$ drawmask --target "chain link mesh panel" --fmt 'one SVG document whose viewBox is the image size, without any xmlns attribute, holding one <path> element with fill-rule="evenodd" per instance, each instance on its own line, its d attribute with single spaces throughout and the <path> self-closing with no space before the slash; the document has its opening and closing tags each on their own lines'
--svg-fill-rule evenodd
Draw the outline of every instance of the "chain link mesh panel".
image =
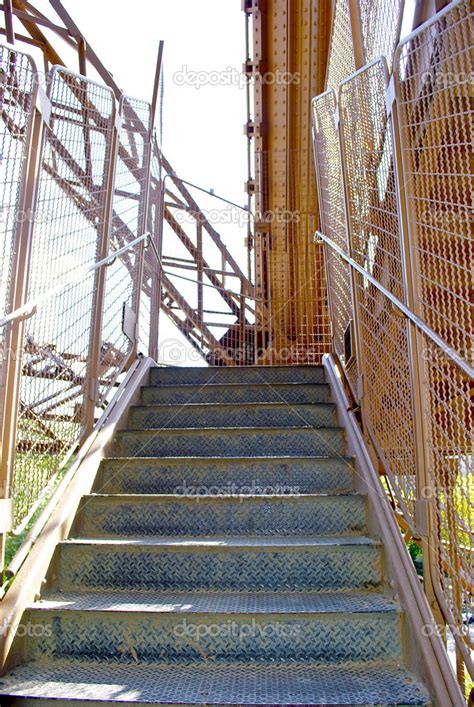
<svg viewBox="0 0 474 707">
<path fill-rule="evenodd" d="M 51 117 L 44 135 L 35 220 L 31 246 L 32 260 L 27 299 L 32 300 L 53 285 L 67 281 L 68 275 L 96 259 L 99 242 L 105 227 L 105 212 L 112 132 L 115 118 L 114 97 L 110 90 L 64 69 L 54 68 L 49 75 L 48 93 L 51 103 Z M 16 526 L 25 520 L 64 458 L 74 447 L 81 433 L 82 411 L 94 298 L 94 279 L 88 276 L 84 282 L 69 288 L 41 305 L 37 314 L 26 322 L 20 393 L 17 448 L 13 478 L 14 516 Z"/>
<path fill-rule="evenodd" d="M 428 496 L 431 501 L 435 523 L 433 549 L 435 555 L 437 580 L 459 650 L 466 661 L 474 642 L 462 615 L 472 602 L 473 524 L 474 495 L 472 480 L 472 380 L 446 354 L 453 350 L 472 367 L 472 266 L 473 258 L 472 215 L 472 14 L 469 2 L 458 2 L 408 38 L 397 50 L 394 69 L 412 255 L 417 312 L 445 343 L 443 350 L 425 336 L 423 346 L 425 431 L 428 462 Z M 468 665 L 472 675 L 472 662 Z"/>
<path fill-rule="evenodd" d="M 146 207 L 147 174 L 149 167 L 151 108 L 149 103 L 125 96 L 121 100 L 119 109 L 121 120 L 115 176 L 115 183 L 113 200 L 112 229 L 110 237 L 110 253 L 126 245 L 145 232 L 147 224 Z M 100 362 L 101 374 L 99 403 L 103 403 L 118 377 L 123 371 L 135 343 L 122 329 L 122 316 L 127 316 L 124 307 L 136 321 L 138 317 L 139 283 L 139 264 L 142 248 L 140 244 L 109 266 L 107 270 L 103 314 L 101 357 Z M 150 293 L 146 290 L 142 293 L 144 311 L 149 308 Z M 145 347 L 148 354 L 148 339 Z M 143 281 L 148 283 L 148 277 Z"/>
<path fill-rule="evenodd" d="M 21 190 L 24 177 L 29 140 L 37 89 L 38 74 L 35 66 L 29 56 L 0 46 L 0 156 L 0 188 L 2 196 L 2 206 L 0 214 L 0 261 L 1 265 L 0 284 L 0 312 L 2 316 L 11 310 L 11 287 L 13 283 L 13 275 L 15 244 L 15 233 L 17 224 L 30 219 L 31 214 L 21 212 Z"/>
<path fill-rule="evenodd" d="M 318 217 L 315 205 L 300 195 L 299 188 L 300 179 L 299 168 L 301 156 L 297 150 L 276 150 L 272 152 L 261 152 L 257 161 L 258 166 L 256 178 L 265 212 L 256 216 L 259 221 L 257 227 L 268 237 L 258 244 L 270 248 L 271 256 L 267 258 L 265 253 L 258 254 L 260 262 L 265 264 L 265 280 L 267 284 L 267 319 L 266 324 L 269 335 L 269 346 L 261 359 L 261 363 L 308 364 L 320 363 L 322 355 L 330 349 L 330 336 L 326 297 L 324 254 L 321 244 L 313 245 L 313 236 L 318 226 Z"/>
<path fill-rule="evenodd" d="M 359 0 L 360 19 L 365 63 L 370 63 L 383 55 L 391 68 L 394 53 L 400 34 L 401 23 L 405 4 L 404 0 L 368 0 Z"/>
<path fill-rule="evenodd" d="M 333 4 L 333 19 L 326 80 L 326 88 L 332 88 L 336 90 L 343 79 L 354 72 L 356 67 L 354 57 L 349 4 L 349 0 L 336 0 Z"/>
<path fill-rule="evenodd" d="M 390 122 L 387 118 L 385 99 L 386 93 L 386 75 L 384 62 L 378 61 L 342 84 L 339 99 L 344 157 L 347 177 L 347 190 L 352 256 L 367 272 L 401 301 L 405 301 L 404 284 Z M 389 299 L 365 277 L 356 273 L 357 320 L 359 324 L 363 363 L 364 395 L 364 417 L 376 445 L 385 463 L 386 470 L 408 522 L 414 529 L 414 504 L 416 497 L 416 466 L 414 428 L 414 407 L 407 322 L 395 309 Z"/>
<path fill-rule="evenodd" d="M 347 231 L 341 158 L 336 108 L 337 104 L 335 93 L 332 89 L 312 100 L 313 128 L 315 158 L 321 226 L 324 233 L 334 244 L 347 253 Z M 334 348 L 350 382 L 353 394 L 357 397 L 357 382 L 358 374 L 353 327 L 351 323 L 353 319 L 350 274 L 348 266 L 335 254 L 326 248 L 329 303 L 332 327 L 332 339 Z"/>
<path fill-rule="evenodd" d="M 15 255 L 19 251 L 17 234 L 21 224 L 29 223 L 34 215 L 22 208 L 22 191 L 25 187 L 24 183 L 37 87 L 39 77 L 34 64 L 30 57 L 0 45 L 0 192 L 2 196 L 2 207 L 0 213 L 0 317 L 12 311 L 15 264 Z M 7 328 L 3 326 L 0 330 L 0 349 L 1 353 L 0 370 L 0 422 L 3 414 L 3 404 L 7 370 Z"/>
</svg>

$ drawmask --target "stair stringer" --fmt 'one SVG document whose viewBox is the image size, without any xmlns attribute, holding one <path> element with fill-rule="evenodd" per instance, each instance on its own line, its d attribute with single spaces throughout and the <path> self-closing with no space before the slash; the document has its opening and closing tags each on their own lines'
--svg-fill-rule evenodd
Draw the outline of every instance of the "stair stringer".
<svg viewBox="0 0 474 707">
<path fill-rule="evenodd" d="M 140 400 L 141 387 L 150 383 L 150 369 L 156 366 L 155 361 L 148 357 L 139 357 L 131 367 L 103 414 L 99 419 L 92 432 L 79 449 L 76 460 L 68 471 L 52 498 L 50 515 L 15 577 L 6 595 L 0 603 L 0 676 L 22 662 L 21 648 L 23 641 L 15 641 L 15 636 L 25 609 L 32 604 L 39 593 L 53 559 L 57 545 L 68 536 L 77 513 L 82 497 L 91 491 L 102 460 L 108 455 L 114 442 L 116 431 L 127 428 L 130 407 L 136 404 Z"/>
<path fill-rule="evenodd" d="M 336 405 L 340 424 L 345 430 L 348 453 L 355 457 L 355 489 L 367 496 L 368 527 L 372 535 L 381 539 L 384 549 L 384 571 L 387 583 L 397 592 L 403 611 L 403 650 L 408 664 L 412 665 L 428 689 L 434 704 L 465 707 L 465 702 L 454 673 L 426 597 L 406 548 L 393 511 L 381 483 L 350 401 L 344 388 L 339 367 L 333 354 L 327 354 L 322 357 L 327 380 L 330 386 L 333 401 Z"/>
</svg>

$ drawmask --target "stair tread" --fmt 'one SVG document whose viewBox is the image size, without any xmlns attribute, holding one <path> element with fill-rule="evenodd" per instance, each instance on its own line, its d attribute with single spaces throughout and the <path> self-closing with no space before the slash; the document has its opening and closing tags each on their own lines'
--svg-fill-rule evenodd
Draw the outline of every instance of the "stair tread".
<svg viewBox="0 0 474 707">
<path fill-rule="evenodd" d="M 175 403 L 141 403 L 131 406 L 130 410 L 163 408 L 164 409 L 175 408 L 179 410 L 187 408 L 254 408 L 275 408 L 288 407 L 289 409 L 300 408 L 305 408 L 312 409 L 316 407 L 321 407 L 335 409 L 337 405 L 330 401 L 318 402 L 290 403 L 283 400 L 279 401 L 257 402 L 250 401 L 248 402 L 243 401 L 235 402 L 197 402 Z"/>
<path fill-rule="evenodd" d="M 158 502 L 163 501 L 187 501 L 193 503 L 202 503 L 206 501 L 234 501 L 241 504 L 241 496 L 234 494 L 205 494 L 198 496 L 188 496 L 175 493 L 160 493 L 156 494 L 142 493 L 93 493 L 82 496 L 86 503 L 90 499 L 110 499 L 122 502 L 127 500 L 134 501 Z M 263 501 L 288 502 L 297 502 L 307 500 L 316 500 L 322 498 L 365 498 L 367 495 L 356 491 L 345 491 L 341 493 L 324 493 L 318 492 L 314 493 L 276 494 L 262 494 L 246 495 L 244 500 L 259 502 Z"/>
<path fill-rule="evenodd" d="M 112 590 L 64 592 L 51 592 L 29 608 L 33 610 L 132 612 L 180 613 L 281 614 L 332 614 L 342 612 L 346 614 L 397 612 L 401 610 L 392 593 L 385 591 L 365 590 L 337 591 L 286 591 L 279 592 L 261 591 L 188 591 Z"/>
<path fill-rule="evenodd" d="M 285 462 L 289 464 L 293 464 L 303 461 L 310 462 L 314 464 L 321 460 L 324 461 L 329 460 L 334 461 L 334 457 L 326 455 L 314 456 L 301 455 L 299 456 L 287 456 L 283 455 L 271 456 L 266 455 L 262 456 L 235 457 L 235 456 L 220 457 L 208 456 L 210 457 L 176 456 L 159 457 L 151 456 L 132 457 L 124 456 L 111 456 L 104 458 L 104 462 L 118 463 L 123 462 L 134 464 L 151 463 L 158 465 L 174 462 L 187 465 L 191 463 L 199 464 L 213 462 L 225 464 L 230 461 L 237 463 L 257 463 L 267 462 L 270 464 L 277 462 Z M 350 455 L 338 455 L 337 458 L 343 462 L 354 463 L 354 457 Z"/>
<path fill-rule="evenodd" d="M 42 698 L 101 701 L 167 704 L 228 704 L 265 705 L 370 704 L 427 704 L 430 698 L 412 673 L 393 662 L 377 661 L 360 663 L 326 664 L 307 663 L 202 665 L 194 666 L 163 664 L 116 664 L 59 659 L 30 662 L 17 668 L 7 676 L 0 678 L 0 695 L 9 695 Z"/>
<path fill-rule="evenodd" d="M 139 428 L 129 428 L 119 431 L 119 435 L 128 434 L 138 434 L 136 433 L 147 434 L 161 432 L 167 434 L 172 433 L 180 435 L 184 433 L 192 433 L 196 432 L 200 434 L 208 432 L 218 432 L 222 435 L 231 432 L 253 432 L 257 434 L 280 433 L 286 433 L 294 431 L 304 431 L 313 430 L 320 433 L 321 429 L 342 431 L 343 427 L 336 425 L 329 425 L 322 427 L 315 427 L 308 424 L 306 425 L 276 426 L 261 428 L 253 426 L 246 427 L 242 426 L 234 427 L 222 427 L 218 426 L 202 427 L 178 427 L 156 428 L 149 428 L 145 429 Z"/>
<path fill-rule="evenodd" d="M 188 536 L 184 537 L 170 536 L 151 537 L 147 536 L 131 536 L 124 538 L 73 538 L 62 541 L 61 545 L 79 545 L 128 546 L 132 547 L 147 546 L 179 548 L 188 548 L 197 547 L 225 549 L 230 547 L 241 548 L 255 547 L 260 548 L 269 547 L 289 548 L 321 547 L 332 546 L 362 545 L 381 546 L 381 541 L 364 535 L 312 536 L 308 535 L 288 536 L 224 536 L 214 535 L 212 536 Z"/>
<path fill-rule="evenodd" d="M 288 387 L 304 387 L 308 388 L 317 387 L 322 387 L 329 388 L 328 382 L 317 382 L 287 381 L 279 383 L 269 383 L 263 381 L 259 383 L 254 382 L 250 383 L 246 383 L 238 382 L 234 383 L 230 382 L 217 382 L 195 383 L 197 382 L 187 383 L 179 381 L 175 383 L 161 383 L 142 386 L 142 389 L 152 389 L 154 390 L 183 388 L 187 389 L 192 388 L 197 388 L 200 390 L 210 388 L 231 388 L 238 389 L 256 387 L 269 387 L 273 388 Z"/>
</svg>

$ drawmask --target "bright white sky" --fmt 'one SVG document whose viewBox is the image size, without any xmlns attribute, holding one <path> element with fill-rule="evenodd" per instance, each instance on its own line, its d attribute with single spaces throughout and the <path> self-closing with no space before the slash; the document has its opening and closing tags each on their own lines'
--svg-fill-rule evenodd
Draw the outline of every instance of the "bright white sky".
<svg viewBox="0 0 474 707">
<path fill-rule="evenodd" d="M 246 119 L 245 94 L 238 86 L 202 86 L 198 89 L 192 86 L 173 83 L 173 77 L 187 66 L 189 71 L 225 71 L 229 66 L 239 70 L 244 62 L 244 14 L 241 9 L 241 0 L 208 0 L 204 3 L 193 0 L 86 0 L 64 0 L 64 4 L 119 85 L 128 94 L 151 100 L 158 42 L 164 39 L 164 151 L 180 176 L 230 196 L 240 203 L 246 203 L 243 187 L 246 178 L 246 139 L 243 134 L 243 125 Z"/>
</svg>

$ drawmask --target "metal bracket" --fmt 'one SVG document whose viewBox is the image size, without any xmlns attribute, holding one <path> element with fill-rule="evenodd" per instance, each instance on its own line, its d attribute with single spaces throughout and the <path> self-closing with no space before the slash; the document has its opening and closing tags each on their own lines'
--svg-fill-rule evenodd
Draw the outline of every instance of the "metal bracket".
<svg viewBox="0 0 474 707">
<path fill-rule="evenodd" d="M 394 75 L 392 74 L 389 81 L 386 91 L 386 106 L 387 118 L 391 115 L 396 96 L 395 91 L 395 86 Z"/>
<path fill-rule="evenodd" d="M 134 344 L 136 340 L 136 330 L 137 318 L 133 309 L 124 301 L 122 312 L 122 330 L 126 337 Z"/>
<path fill-rule="evenodd" d="M 117 132 L 118 134 L 121 130 L 122 126 L 122 118 L 119 112 L 117 111 L 115 115 L 115 120 L 114 125 Z"/>
<path fill-rule="evenodd" d="M 12 531 L 13 527 L 13 499 L 0 499 L 0 534 L 8 533 Z"/>
<path fill-rule="evenodd" d="M 36 106 L 37 109 L 41 115 L 45 124 L 49 127 L 50 123 L 52 108 L 51 102 L 43 87 L 44 86 L 39 85 L 37 89 Z"/>
<path fill-rule="evenodd" d="M 430 517 L 430 504 L 429 500 L 425 499 L 419 499 L 415 501 L 415 521 L 416 531 L 419 533 L 420 537 L 428 537 L 429 533 L 429 529 L 430 523 L 429 519 Z"/>
</svg>

